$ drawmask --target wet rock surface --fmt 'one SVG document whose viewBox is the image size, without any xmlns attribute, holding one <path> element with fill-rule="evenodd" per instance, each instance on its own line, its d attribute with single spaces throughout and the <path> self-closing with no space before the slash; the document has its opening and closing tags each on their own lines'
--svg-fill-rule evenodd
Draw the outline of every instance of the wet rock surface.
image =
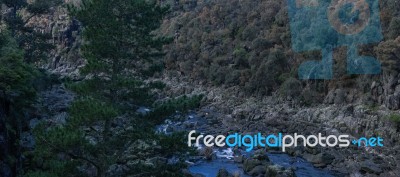
<svg viewBox="0 0 400 177">
<path fill-rule="evenodd" d="M 186 163 L 190 166 L 189 169 L 192 175 L 202 175 L 209 177 L 218 175 L 229 176 L 231 175 L 236 176 L 285 176 L 289 177 L 296 176 L 307 176 L 307 174 L 311 174 L 315 176 L 333 176 L 329 171 L 318 169 L 304 159 L 292 157 L 282 153 L 280 150 L 262 148 L 258 148 L 250 152 L 246 152 L 244 148 L 208 148 L 201 144 L 198 148 L 198 156 L 188 158 Z M 222 123 L 217 119 L 222 115 L 212 108 L 204 108 L 184 116 L 180 115 L 172 116 L 161 125 L 156 128 L 157 132 L 167 134 L 179 131 L 187 132 L 191 130 L 196 130 L 200 133 L 216 135 L 227 130 L 222 127 L 214 127 L 214 124 Z M 317 158 L 326 158 L 331 156 L 325 155 L 323 156 L 316 156 Z M 188 123 L 189 122 L 196 126 L 185 127 Z M 169 128 L 175 131 L 168 131 Z"/>
<path fill-rule="evenodd" d="M 385 116 L 389 114 L 391 108 L 387 105 L 377 106 L 370 106 L 364 102 L 360 102 L 348 103 L 349 99 L 354 101 L 355 97 L 355 92 L 352 97 L 349 92 L 343 93 L 345 90 L 336 90 L 324 100 L 327 103 L 306 107 L 292 102 L 282 101 L 279 97 L 271 96 L 259 98 L 255 97 L 244 97 L 240 96 L 238 87 L 221 88 L 215 87 L 191 87 L 191 83 L 184 82 L 184 79 L 170 78 L 166 78 L 167 85 L 171 87 L 170 95 L 181 94 L 205 94 L 207 105 L 202 109 L 218 112 L 215 116 L 208 114 L 207 121 L 208 125 L 205 129 L 208 134 L 225 134 L 231 132 L 238 132 L 244 134 L 261 132 L 267 134 L 281 132 L 284 134 L 300 133 L 304 135 L 308 135 L 321 133 L 323 136 L 330 135 L 348 134 L 353 139 L 357 139 L 361 137 L 366 137 L 379 136 L 384 138 L 384 147 L 358 147 L 350 145 L 348 148 L 324 148 L 320 147 L 310 148 L 289 148 L 287 153 L 292 156 L 302 157 L 311 163 L 314 167 L 326 169 L 332 171 L 334 176 L 400 176 L 400 158 L 399 153 L 400 145 L 397 143 L 400 142 L 399 130 L 396 124 L 389 121 Z M 242 162 L 246 161 L 240 157 L 235 157 L 235 161 Z M 381 87 L 377 82 L 373 89 Z M 178 80 L 181 85 L 173 85 Z M 393 92 L 387 92 L 393 94 L 397 91 L 393 90 Z"/>
</svg>

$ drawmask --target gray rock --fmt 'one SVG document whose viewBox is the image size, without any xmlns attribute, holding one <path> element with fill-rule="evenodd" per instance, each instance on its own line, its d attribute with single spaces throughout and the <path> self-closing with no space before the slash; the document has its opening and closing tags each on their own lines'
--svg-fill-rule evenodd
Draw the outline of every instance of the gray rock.
<svg viewBox="0 0 400 177">
<path fill-rule="evenodd" d="M 110 176 L 117 177 L 121 177 L 125 176 L 125 174 L 129 169 L 129 168 L 123 165 L 114 164 L 110 166 L 107 172 L 108 175 Z"/>
<path fill-rule="evenodd" d="M 255 167 L 259 165 L 262 165 L 262 162 L 260 160 L 256 159 L 247 159 L 244 161 L 243 168 L 245 172 L 249 172 Z"/>
<path fill-rule="evenodd" d="M 261 165 L 259 165 L 255 167 L 249 172 L 247 173 L 252 176 L 257 176 L 262 175 L 266 173 L 266 169 L 265 166 Z"/>
<path fill-rule="evenodd" d="M 27 132 L 23 132 L 21 135 L 21 141 L 20 139 L 21 145 L 22 147 L 28 149 L 33 149 L 35 144 L 35 139 L 33 135 L 31 133 Z"/>
<path fill-rule="evenodd" d="M 380 166 L 376 164 L 369 160 L 365 161 L 361 163 L 361 167 L 360 171 L 363 171 L 369 173 L 379 174 L 383 172 Z"/>
<path fill-rule="evenodd" d="M 266 168 L 266 172 L 264 176 L 265 177 L 295 177 L 294 169 L 292 168 L 285 169 L 284 167 L 277 165 L 272 165 L 267 167 Z"/>
<path fill-rule="evenodd" d="M 188 169 L 184 169 L 181 171 L 184 176 L 187 177 L 206 177 L 204 175 L 200 174 L 195 174 L 191 173 Z"/>
<path fill-rule="evenodd" d="M 64 125 L 66 124 L 67 116 L 68 118 L 68 113 L 64 112 L 62 112 L 56 115 L 52 118 L 52 122 L 53 122 L 57 125 Z"/>
<path fill-rule="evenodd" d="M 40 99 L 41 97 L 40 105 L 37 106 L 39 107 L 43 107 L 47 109 L 52 113 L 54 114 L 67 111 L 67 110 L 69 106 L 72 102 L 74 100 L 75 94 L 71 92 L 66 90 L 65 86 L 61 85 L 55 85 L 50 89 L 43 92 L 39 94 Z"/>
<path fill-rule="evenodd" d="M 162 166 L 167 164 L 168 163 L 168 159 L 167 159 L 163 157 L 154 157 L 152 158 L 147 160 L 149 163 L 157 166 Z"/>
<path fill-rule="evenodd" d="M 237 163 L 243 163 L 244 157 L 245 156 L 241 155 L 239 156 L 235 156 L 234 158 L 234 162 Z"/>
<path fill-rule="evenodd" d="M 385 102 L 385 106 L 390 109 L 395 110 L 395 109 L 399 109 L 400 105 L 399 99 L 400 101 L 400 95 L 397 93 L 395 93 L 395 94 L 387 96 Z"/>
<path fill-rule="evenodd" d="M 233 175 L 229 173 L 226 169 L 220 169 L 218 172 L 217 177 L 233 177 Z"/>
<path fill-rule="evenodd" d="M 324 103 L 329 104 L 333 104 L 335 99 L 335 94 L 333 90 L 329 92 L 325 98 Z"/>
<path fill-rule="evenodd" d="M 173 165 L 178 164 L 180 160 L 179 159 L 177 156 L 174 156 L 172 157 L 167 160 L 167 164 L 169 165 Z"/>
<path fill-rule="evenodd" d="M 264 176 L 265 177 L 276 177 L 278 173 L 278 170 L 273 167 L 270 167 L 270 166 L 266 168 L 266 172 Z"/>
<path fill-rule="evenodd" d="M 333 155 L 326 153 L 320 153 L 316 155 L 308 154 L 304 155 L 304 158 L 308 161 L 312 163 L 316 166 L 321 167 L 325 167 L 327 165 L 332 163 L 335 158 Z"/>
<path fill-rule="evenodd" d="M 345 101 L 346 96 L 345 91 L 344 91 L 341 89 L 337 89 L 335 92 L 334 103 L 337 104 L 341 104 L 345 103 L 346 99 Z"/>
<path fill-rule="evenodd" d="M 29 127 L 30 129 L 34 129 L 39 122 L 40 121 L 36 118 L 32 119 L 29 121 Z"/>
<path fill-rule="evenodd" d="M 254 156 L 253 158 L 255 159 L 268 161 L 269 163 L 269 157 L 268 159 L 267 153 L 265 149 L 259 149 L 255 151 Z"/>
<path fill-rule="evenodd" d="M 276 176 L 281 177 L 293 177 L 297 176 L 295 174 L 295 170 L 292 168 L 288 168 L 290 169 L 287 169 L 277 174 L 279 175 Z"/>
</svg>

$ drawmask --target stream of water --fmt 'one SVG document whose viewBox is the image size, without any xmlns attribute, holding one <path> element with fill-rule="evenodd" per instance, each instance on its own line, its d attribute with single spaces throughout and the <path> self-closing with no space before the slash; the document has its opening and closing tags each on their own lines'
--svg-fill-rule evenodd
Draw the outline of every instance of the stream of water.
<svg viewBox="0 0 400 177">
<path fill-rule="evenodd" d="M 292 157 L 286 154 L 278 153 L 269 153 L 268 156 L 270 160 L 273 164 L 281 166 L 287 168 L 294 168 L 296 177 L 334 177 L 333 174 L 326 170 L 315 168 L 312 164 L 301 158 L 297 157 Z M 215 177 L 220 169 L 225 169 L 231 173 L 239 173 L 241 177 L 249 177 L 244 172 L 240 164 L 234 163 L 233 160 L 228 159 L 224 158 L 217 158 L 216 160 L 208 161 L 202 161 L 190 167 L 189 166 L 189 171 L 194 174 L 200 174 L 206 177 Z"/>
<path fill-rule="evenodd" d="M 214 153 L 216 154 L 217 158 L 211 161 L 202 160 L 195 162 L 189 167 L 189 171 L 194 174 L 200 174 L 206 177 L 215 177 L 220 169 L 225 169 L 229 172 L 235 174 L 239 173 L 241 177 L 249 177 L 244 172 L 240 164 L 234 162 L 233 157 L 234 155 L 230 148 L 225 149 L 214 149 Z M 334 177 L 333 173 L 327 170 L 321 169 L 315 167 L 304 159 L 299 157 L 292 157 L 286 154 L 280 153 L 268 153 L 267 155 L 272 163 L 286 168 L 295 168 L 295 175 L 298 177 Z M 187 131 L 183 125 L 198 124 L 206 124 L 206 120 L 192 112 L 193 113 L 188 114 L 186 120 L 182 122 L 182 121 L 175 122 L 171 120 L 167 119 L 164 124 L 160 125 L 156 127 L 156 131 L 160 133 L 169 134 L 176 131 Z M 143 108 L 140 111 L 145 112 L 148 110 Z M 202 132 L 205 131 L 200 128 L 198 131 Z M 249 156 L 249 154 L 244 154 L 245 156 Z"/>
</svg>

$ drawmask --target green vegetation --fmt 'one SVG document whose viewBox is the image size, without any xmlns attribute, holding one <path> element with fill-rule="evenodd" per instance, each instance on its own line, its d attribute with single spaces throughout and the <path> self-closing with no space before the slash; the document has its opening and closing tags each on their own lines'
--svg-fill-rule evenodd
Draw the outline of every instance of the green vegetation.
<svg viewBox="0 0 400 177">
<path fill-rule="evenodd" d="M 0 133 L 4 136 L 3 143 L 7 145 L 6 147 L 2 146 L 2 151 L 7 153 L 0 156 L 1 161 L 11 167 L 15 168 L 15 174 L 18 175 L 22 170 L 22 149 L 18 143 L 21 138 L 22 129 L 24 124 L 26 124 L 27 117 L 26 113 L 30 111 L 31 105 L 34 100 L 36 93 L 33 83 L 34 79 L 37 74 L 34 68 L 23 61 L 24 58 L 23 51 L 19 49 L 17 43 L 11 36 L 9 31 L 3 30 L 0 34 L 0 114 Z"/>
<path fill-rule="evenodd" d="M 280 1 L 269 0 L 260 2 L 256 1 L 246 2 L 238 1 L 216 0 L 197 5 L 198 10 L 191 10 L 185 11 L 185 15 L 172 17 L 171 23 L 164 24 L 161 31 L 165 34 L 179 34 L 175 40 L 175 43 L 167 46 L 166 65 L 168 69 L 182 71 L 186 76 L 200 80 L 205 80 L 215 85 L 242 86 L 247 94 L 269 95 L 279 88 L 282 83 L 278 78 L 282 74 L 291 72 L 287 59 L 288 55 L 287 47 L 290 42 L 289 29 L 286 23 L 280 23 L 274 22 L 282 18 L 287 8 L 283 8 L 284 3 Z M 188 6 L 187 2 L 173 3 L 175 8 Z"/>
<path fill-rule="evenodd" d="M 168 38 L 155 36 L 152 32 L 160 26 L 161 21 L 168 11 L 168 7 L 161 7 L 145 0 L 102 0 L 98 1 L 84 0 L 79 8 L 71 7 L 71 13 L 78 20 L 82 22 L 84 28 L 83 35 L 84 42 L 81 51 L 88 64 L 80 71 L 88 77 L 83 81 L 69 84 L 68 87 L 78 95 L 74 102 L 69 109 L 69 118 L 65 125 L 52 126 L 48 127 L 44 124 L 37 127 L 35 131 L 36 145 L 32 169 L 26 175 L 30 177 L 47 176 L 57 177 L 66 176 L 125 176 L 130 174 L 146 176 L 179 176 L 180 164 L 173 166 L 165 163 L 147 162 L 148 159 L 156 159 L 170 156 L 178 152 L 187 152 L 183 134 L 177 134 L 169 136 L 155 134 L 154 127 L 157 123 L 161 123 L 164 118 L 176 112 L 199 107 L 200 96 L 179 98 L 160 103 L 154 103 L 154 91 L 165 87 L 161 82 L 152 82 L 148 83 L 141 81 L 150 74 L 139 68 L 143 66 L 149 66 L 162 55 L 162 46 L 168 42 Z M 112 165 L 117 165 L 122 161 L 128 161 L 129 166 L 120 174 L 109 170 Z M 140 106 L 153 106 L 154 110 L 146 115 L 137 114 L 135 110 Z M 92 173 L 81 169 L 95 169 Z M 122 121 L 122 125 L 116 126 Z M 150 70 L 155 70 L 151 66 Z"/>
<path fill-rule="evenodd" d="M 314 51 L 299 53 L 293 52 L 292 48 L 287 5 L 284 1 L 269 0 L 244 2 L 239 0 L 216 0 L 214 1 L 203 1 L 195 6 L 195 10 L 188 8 L 190 1 L 167 1 L 175 9 L 179 9 L 175 16 L 171 16 L 161 27 L 162 34 L 176 35 L 175 42 L 166 47 L 166 69 L 180 71 L 185 76 L 195 80 L 202 80 L 209 84 L 220 86 L 241 86 L 243 91 L 247 94 L 260 96 L 269 95 L 279 90 L 286 79 L 292 77 L 297 78 L 297 68 L 301 62 L 321 59 L 321 51 Z M 381 62 L 385 73 L 389 72 L 395 74 L 399 71 L 400 43 L 399 33 L 400 29 L 398 15 L 400 11 L 399 1 L 389 0 L 380 3 L 382 31 L 384 38 L 383 42 L 364 46 L 360 46 L 360 53 L 364 55 L 376 56 Z M 331 88 L 353 87 L 358 82 L 368 81 L 368 86 L 379 77 L 358 76 L 347 76 L 346 66 L 347 50 L 338 48 L 335 52 L 334 80 L 326 81 L 302 81 L 300 90 L 305 90 L 297 96 L 310 98 L 310 92 L 317 92 L 318 95 L 325 96 Z M 278 50 L 280 54 L 277 60 L 272 58 Z M 360 86 L 356 89 L 368 92 L 364 87 Z M 333 37 L 333 35 L 315 34 L 319 35 Z M 302 36 L 305 40 L 309 40 L 307 36 Z M 286 78 L 276 79 L 281 76 Z"/>
<path fill-rule="evenodd" d="M 32 104 L 34 103 L 37 90 L 41 87 L 37 82 L 46 78 L 46 77 L 30 64 L 47 59 L 49 51 L 54 47 L 47 41 L 51 37 L 45 33 L 35 31 L 33 27 L 28 25 L 29 20 L 42 14 L 47 13 L 50 8 L 60 4 L 62 0 L 36 0 L 29 3 L 25 0 L 0 0 L 1 11 L 0 18 L 0 115 L 0 134 L 3 138 L 0 156 L 0 163 L 5 167 L 10 168 L 11 175 L 16 176 L 21 176 L 25 168 L 25 162 L 23 156 L 24 150 L 19 142 L 22 140 L 22 133 L 29 121 L 31 112 L 33 112 Z"/>
<path fill-rule="evenodd" d="M 2 22 L 6 24 L 10 31 L 10 35 L 17 41 L 18 47 L 24 50 L 24 60 L 31 63 L 37 62 L 41 60 L 46 60 L 50 51 L 54 47 L 47 41 L 51 38 L 50 34 L 41 32 L 36 30 L 32 26 L 28 25 L 30 19 L 41 15 L 49 12 L 51 8 L 53 8 L 59 5 L 64 2 L 61 0 L 36 0 L 29 3 L 25 0 L 1 0 L 0 4 L 4 4 L 9 9 L 8 13 L 4 14 Z"/>
<path fill-rule="evenodd" d="M 163 102 L 162 103 L 158 103 L 154 106 L 154 110 L 145 116 L 147 119 L 157 124 L 161 123 L 164 119 L 163 117 L 160 117 L 160 115 L 172 115 L 176 113 L 177 111 L 183 113 L 188 110 L 196 108 L 200 106 L 200 102 L 203 97 L 202 95 L 198 95 L 191 97 L 183 96 L 175 99 L 171 99 Z"/>
<path fill-rule="evenodd" d="M 394 123 L 400 124 L 400 114 L 397 113 L 393 113 L 388 115 L 387 114 L 386 119 L 387 119 L 393 122 Z"/>
<path fill-rule="evenodd" d="M 301 83 L 300 81 L 294 78 L 289 78 L 282 84 L 280 90 L 280 94 L 283 96 L 293 98 L 297 98 L 299 94 L 300 95 L 302 90 L 300 89 L 302 88 Z"/>
<path fill-rule="evenodd" d="M 63 0 L 0 0 L 1 11 L 0 16 L 0 135 L 2 139 L 0 151 L 0 166 L 9 167 L 13 176 L 43 177 L 80 176 L 179 176 L 184 164 L 168 165 L 164 160 L 172 157 L 183 158 L 188 151 L 183 134 L 161 135 L 154 132 L 154 126 L 161 123 L 169 116 L 184 113 L 199 106 L 203 96 L 189 96 L 159 100 L 165 84 L 159 81 L 149 82 L 148 78 L 160 75 L 164 68 L 200 83 L 229 87 L 233 86 L 251 96 L 263 96 L 279 93 L 281 97 L 298 99 L 304 106 L 322 102 L 325 95 L 334 89 L 352 88 L 356 91 L 344 92 L 352 99 L 362 94 L 378 106 L 385 102 L 382 95 L 393 94 L 400 67 L 400 17 L 400 2 L 392 0 L 381 1 L 381 22 L 385 39 L 377 44 L 360 47 L 360 53 L 375 56 L 382 62 L 384 73 L 380 76 L 346 76 L 346 51 L 340 48 L 335 51 L 335 81 L 300 81 L 296 79 L 298 65 L 306 60 L 320 60 L 321 54 L 317 50 L 298 54 L 292 51 L 286 5 L 284 1 L 269 0 L 259 1 L 224 0 L 205 1 L 187 0 L 183 1 L 169 0 L 92 0 L 72 1 L 76 6 L 68 6 L 70 15 L 82 29 L 73 34 L 79 38 L 73 47 L 55 48 L 52 43 L 62 30 L 45 31 L 41 28 L 35 27 L 32 20 L 52 27 L 56 23 L 45 16 L 57 15 L 55 9 L 66 6 Z M 22 149 L 22 134 L 30 131 L 30 120 L 34 118 L 41 119 L 33 109 L 37 93 L 43 90 L 49 80 L 64 84 L 77 95 L 70 106 L 65 123 L 54 125 L 44 121 L 34 129 L 35 148 Z M 72 56 L 68 59 L 84 58 L 87 63 L 80 71 L 84 79 L 72 83 L 68 78 L 62 81 L 46 73 L 39 72 L 37 66 L 43 67 L 43 63 L 54 53 Z M 400 114 L 394 113 L 385 117 L 400 126 Z M 150 107 L 151 111 L 143 115 L 136 112 L 140 106 Z M 116 174 L 115 165 L 128 164 L 120 174 Z M 371 88 L 374 79 L 385 80 Z M 205 152 L 211 157 L 212 151 Z M 241 93 L 235 96 L 248 96 Z"/>
</svg>

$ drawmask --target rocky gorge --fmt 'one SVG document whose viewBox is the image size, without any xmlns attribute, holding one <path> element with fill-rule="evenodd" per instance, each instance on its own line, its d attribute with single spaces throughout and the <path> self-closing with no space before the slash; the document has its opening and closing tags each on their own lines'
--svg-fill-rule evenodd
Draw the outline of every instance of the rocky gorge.
<svg viewBox="0 0 400 177">
<path fill-rule="evenodd" d="M 184 128 L 177 126 L 167 127 L 165 131 L 186 131 L 190 129 L 214 135 L 234 132 L 247 133 L 274 133 L 281 132 L 287 134 L 300 133 L 307 134 L 315 134 L 320 133 L 327 135 L 349 134 L 351 137 L 358 138 L 362 136 L 379 136 L 384 138 L 384 147 L 372 148 L 368 147 L 362 148 L 355 147 L 343 148 L 324 148 L 320 147 L 312 148 L 289 148 L 287 154 L 276 155 L 277 149 L 258 149 L 248 156 L 237 149 L 233 149 L 232 160 L 235 165 L 243 173 L 236 173 L 222 168 L 218 170 L 218 176 L 248 175 L 253 176 L 284 176 L 289 177 L 296 176 L 296 168 L 273 164 L 274 158 L 289 159 L 288 161 L 300 161 L 304 160 L 304 164 L 312 164 L 312 168 L 329 171 L 332 176 L 349 176 L 353 177 L 370 176 L 395 177 L 400 176 L 400 124 L 390 120 L 389 116 L 400 114 L 400 75 L 391 73 L 372 77 L 364 76 L 354 79 L 359 82 L 361 86 L 347 86 L 346 82 L 338 84 L 334 83 L 326 88 L 324 94 L 312 94 L 308 96 L 320 102 L 308 104 L 290 97 L 282 96 L 278 90 L 269 95 L 247 94 L 243 87 L 238 85 L 217 85 L 211 84 L 203 79 L 195 79 L 185 72 L 167 68 L 165 72 L 152 79 L 164 82 L 167 86 L 160 99 L 184 95 L 205 95 L 201 108 L 193 113 L 202 119 L 181 122 Z M 75 81 L 85 79 L 79 76 L 79 68 L 85 64 L 85 60 L 81 58 L 78 49 L 81 43 L 79 22 L 66 15 L 67 11 L 63 6 L 52 10 L 50 14 L 31 19 L 31 24 L 45 33 L 52 33 L 56 47 L 52 53 L 51 60 L 46 63 L 40 63 L 41 68 L 56 75 L 61 80 L 67 78 Z M 66 110 L 73 99 L 74 94 L 67 90 L 61 85 L 54 85 L 39 95 L 37 107 L 41 114 L 30 118 L 29 126 L 34 126 L 38 120 L 45 120 L 50 124 L 62 124 L 68 116 Z M 137 140 L 140 146 L 127 148 L 127 156 L 123 163 L 113 165 L 109 170 L 109 175 L 118 176 L 124 172 L 126 166 L 134 166 L 138 163 L 128 152 L 141 151 L 146 154 L 160 149 L 154 143 Z M 160 157 L 144 160 L 147 164 L 162 163 L 174 163 L 174 159 L 167 159 Z M 25 131 L 23 141 L 24 148 L 32 149 L 32 139 L 30 131 Z M 188 162 L 203 162 L 205 148 L 199 151 L 200 157 L 187 157 Z M 192 10 L 206 2 L 196 3 L 191 1 L 183 6 L 185 11 Z M 128 128 L 122 118 L 119 123 L 113 127 L 115 132 Z M 306 86 L 299 91 L 303 93 L 312 89 L 313 81 L 304 81 Z M 0 164 L 3 172 L 2 176 L 7 176 L 8 167 Z M 213 161 L 219 164 L 230 163 L 214 157 Z M 398 45 L 395 51 L 388 51 L 394 56 L 398 56 Z M 197 174 L 189 172 L 190 167 L 185 172 L 188 176 Z M 214 155 L 223 150 L 211 150 Z M 3 139 L 0 135 L 0 146 L 3 146 Z M 176 32 L 175 38 L 179 39 L 180 32 Z M 188 15 L 182 12 L 181 16 Z"/>
<path fill-rule="evenodd" d="M 273 133 L 280 132 L 289 134 L 301 132 L 305 134 L 322 133 L 327 135 L 332 134 L 349 134 L 355 137 L 360 136 L 379 135 L 385 138 L 385 147 L 375 148 L 359 148 L 355 147 L 347 148 L 289 148 L 285 158 L 278 148 L 257 149 L 249 154 L 244 153 L 244 150 L 234 149 L 231 155 L 232 161 L 221 160 L 216 156 L 224 150 L 212 150 L 212 158 L 211 163 L 222 164 L 236 163 L 238 167 L 235 167 L 236 171 L 226 171 L 227 166 L 221 165 L 218 171 L 219 176 L 249 175 L 254 176 L 296 176 L 298 167 L 283 167 L 285 163 L 301 162 L 302 158 L 312 164 L 312 168 L 329 170 L 331 176 L 398 176 L 397 164 L 399 155 L 397 145 L 397 126 L 392 124 L 383 118 L 387 113 L 384 106 L 375 109 L 364 105 L 339 105 L 335 104 L 315 107 L 301 107 L 286 101 L 276 102 L 279 98 L 268 97 L 260 101 L 255 98 L 240 99 L 232 97 L 224 89 L 218 88 L 190 87 L 190 83 L 180 80 L 178 85 L 175 77 L 163 80 L 168 84 L 172 91 L 165 94 L 168 96 L 198 94 L 205 94 L 203 106 L 192 114 L 173 117 L 167 121 L 175 122 L 174 126 L 161 127 L 161 131 L 165 133 L 194 130 L 212 135 L 225 134 L 233 132 L 248 133 Z M 68 116 L 66 110 L 73 99 L 73 94 L 60 85 L 55 85 L 40 94 L 37 106 L 40 111 L 39 115 L 30 121 L 29 126 L 35 126 L 36 122 L 43 120 L 54 125 L 63 124 Z M 199 150 L 199 157 L 188 157 L 188 163 L 200 164 L 207 156 L 204 148 Z M 23 139 L 24 148 L 33 149 L 32 133 L 26 132 Z M 110 169 L 109 173 L 114 176 L 124 171 L 124 166 L 134 162 L 127 160 L 128 164 L 120 164 Z M 148 163 L 164 163 L 174 163 L 172 159 L 165 159 L 160 161 L 155 159 L 149 159 Z M 142 142 L 143 146 L 131 148 L 142 148 L 143 153 L 151 149 L 147 142 Z M 274 160 L 274 153 L 277 159 L 289 159 L 278 166 Z M 124 127 L 123 123 L 115 126 L 115 132 Z M 187 118 L 187 121 L 182 122 L 182 116 Z M 188 171 L 187 175 L 197 175 Z M 374 130 L 377 132 L 370 132 L 365 130 Z M 232 104 L 226 104 L 227 100 Z"/>
<path fill-rule="evenodd" d="M 400 171 L 398 165 L 400 155 L 398 151 L 400 147 L 398 144 L 399 139 L 398 126 L 387 119 L 387 115 L 393 112 L 384 105 L 373 107 L 360 103 L 347 104 L 343 103 L 333 103 L 328 100 L 339 100 L 342 95 L 338 94 L 328 95 L 325 99 L 327 103 L 309 107 L 300 106 L 290 101 L 283 101 L 277 96 L 271 96 L 262 98 L 252 97 L 241 97 L 239 88 L 219 88 L 202 87 L 198 85 L 193 85 L 189 82 L 185 82 L 179 77 L 175 77 L 169 78 L 165 76 L 166 80 L 172 91 L 168 93 L 172 95 L 179 94 L 197 94 L 201 93 L 206 95 L 206 107 L 213 110 L 217 110 L 221 113 L 215 117 L 215 121 L 210 121 L 208 130 L 214 134 L 225 134 L 228 132 L 255 133 L 259 132 L 268 133 L 273 133 L 280 132 L 290 134 L 296 133 L 311 134 L 321 133 L 327 135 L 348 134 L 353 137 L 366 136 L 374 136 L 378 135 L 385 138 L 385 147 L 373 148 L 369 147 L 363 148 L 354 147 L 344 148 L 304 148 L 298 147 L 287 150 L 289 155 L 302 157 L 313 164 L 314 166 L 335 171 L 345 176 L 398 176 Z"/>
</svg>

